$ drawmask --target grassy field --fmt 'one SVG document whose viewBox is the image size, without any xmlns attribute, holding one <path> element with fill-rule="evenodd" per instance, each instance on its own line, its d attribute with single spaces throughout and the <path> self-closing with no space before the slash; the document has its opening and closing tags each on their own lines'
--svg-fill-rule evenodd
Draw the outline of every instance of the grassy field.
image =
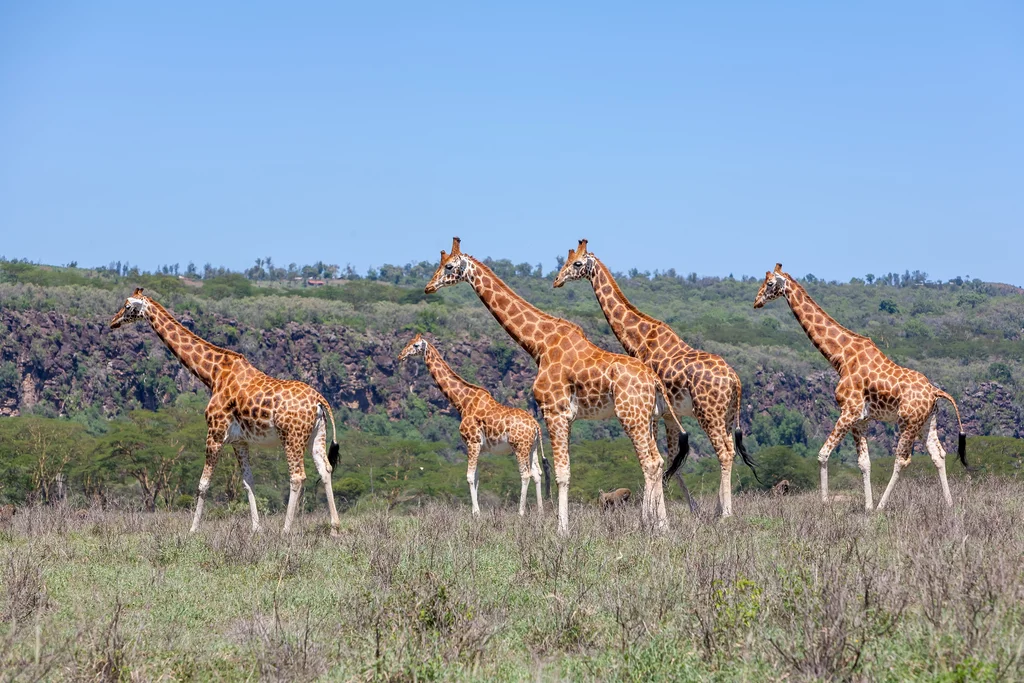
<svg viewBox="0 0 1024 683">
<path fill-rule="evenodd" d="M 905 481 L 885 513 L 864 515 L 859 498 L 848 492 L 826 506 L 811 493 L 782 499 L 756 494 L 737 495 L 733 520 L 714 519 L 709 498 L 696 518 L 678 503 L 670 507 L 671 532 L 653 536 L 640 529 L 637 506 L 606 514 L 589 505 L 571 508 L 572 536 L 563 540 L 554 535 L 554 515 L 518 517 L 510 506 L 491 507 L 476 521 L 465 506 L 437 503 L 389 511 L 383 501 L 366 498 L 344 515 L 341 538 L 331 539 L 321 514 L 306 514 L 293 537 L 280 536 L 281 517 L 270 517 L 267 530 L 251 537 L 246 513 L 213 510 L 201 533 L 189 536 L 187 511 L 151 513 L 39 507 L 21 510 L 0 534 L 0 680 L 64 679 L 105 680 L 522 680 L 737 680 L 1002 680 L 1020 677 L 1024 633 L 1024 482 L 990 479 L 954 481 L 955 510 L 943 507 L 934 480 Z"/>
</svg>

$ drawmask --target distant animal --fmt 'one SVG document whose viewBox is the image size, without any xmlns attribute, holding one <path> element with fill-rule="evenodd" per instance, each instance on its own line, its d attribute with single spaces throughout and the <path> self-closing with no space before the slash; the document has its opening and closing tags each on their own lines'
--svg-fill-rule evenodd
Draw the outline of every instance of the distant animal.
<svg viewBox="0 0 1024 683">
<path fill-rule="evenodd" d="M 961 463 L 967 468 L 966 439 L 957 405 L 952 396 L 934 385 L 920 372 L 899 366 L 890 359 L 868 338 L 843 327 L 823 310 L 797 281 L 777 263 L 773 271 L 768 271 L 753 304 L 756 309 L 777 298 L 785 298 L 795 316 L 815 346 L 840 375 L 834 394 L 840 410 L 839 418 L 818 454 L 822 501 L 828 501 L 828 459 L 832 452 L 850 432 L 857 447 L 859 467 L 863 475 L 865 510 L 872 510 L 871 466 L 865 430 L 870 421 L 895 422 L 900 430 L 892 476 L 877 506 L 879 510 L 884 508 L 897 483 L 901 470 L 909 465 L 915 440 L 919 438 L 925 442 L 926 448 L 938 473 L 943 496 L 948 506 L 953 505 L 946 474 L 945 453 L 937 432 L 937 402 L 941 399 L 949 401 L 955 411 L 959 428 L 958 453 Z"/>
<path fill-rule="evenodd" d="M 538 515 L 542 512 L 541 470 L 538 453 L 544 461 L 544 477 L 547 484 L 549 467 L 543 455 L 542 434 L 539 424 L 527 411 L 503 405 L 494 399 L 486 390 L 463 379 L 448 365 L 436 348 L 417 333 L 400 353 L 398 359 L 402 361 L 417 355 L 422 355 L 428 370 L 442 392 L 456 408 L 461 416 L 460 433 L 466 445 L 468 458 L 467 479 L 469 483 L 473 515 L 479 515 L 478 494 L 479 475 L 478 458 L 481 453 L 515 453 L 521 475 L 520 515 L 525 515 L 527 497 L 530 478 L 535 481 Z"/>
<path fill-rule="evenodd" d="M 628 501 L 631 495 L 631 491 L 627 488 L 619 488 L 609 492 L 599 491 L 599 497 L 601 508 L 606 509 L 624 506 Z"/>
<path fill-rule="evenodd" d="M 771 495 L 774 497 L 779 497 L 787 495 L 790 489 L 790 483 L 787 479 L 783 479 L 774 485 L 771 490 Z"/>
<path fill-rule="evenodd" d="M 282 443 L 285 449 L 290 475 L 290 493 L 283 529 L 285 533 L 290 531 L 305 478 L 304 456 L 307 445 L 311 445 L 312 457 L 324 486 L 329 510 L 332 535 L 338 535 L 340 523 L 334 500 L 331 475 L 339 453 L 332 410 L 324 397 L 310 386 L 300 381 L 275 379 L 258 370 L 241 354 L 215 346 L 191 332 L 158 303 L 136 288 L 110 322 L 110 328 L 115 329 L 124 324 L 146 320 L 179 361 L 211 390 L 211 398 L 205 412 L 208 427 L 205 465 L 201 476 L 191 532 L 197 531 L 214 468 L 224 445 L 232 443 L 241 468 L 243 484 L 248 496 L 253 532 L 260 529 L 248 452 L 250 443 Z M 329 419 L 333 436 L 329 452 L 326 444 L 326 427 Z"/>
<path fill-rule="evenodd" d="M 11 504 L 7 504 L 0 506 L 0 524 L 7 525 L 11 524 L 16 513 L 16 507 Z"/>
</svg>

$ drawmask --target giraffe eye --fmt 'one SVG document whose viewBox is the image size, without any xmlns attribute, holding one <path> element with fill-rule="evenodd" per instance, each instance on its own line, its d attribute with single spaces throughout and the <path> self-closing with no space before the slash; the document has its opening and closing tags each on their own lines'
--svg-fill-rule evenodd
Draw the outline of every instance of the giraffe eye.
<svg viewBox="0 0 1024 683">
<path fill-rule="evenodd" d="M 450 271 L 453 269 L 453 265 L 449 263 L 445 265 L 445 269 L 448 271 Z"/>
<path fill-rule="evenodd" d="M 575 261 L 573 265 L 578 268 L 582 266 L 582 261 Z"/>
</svg>

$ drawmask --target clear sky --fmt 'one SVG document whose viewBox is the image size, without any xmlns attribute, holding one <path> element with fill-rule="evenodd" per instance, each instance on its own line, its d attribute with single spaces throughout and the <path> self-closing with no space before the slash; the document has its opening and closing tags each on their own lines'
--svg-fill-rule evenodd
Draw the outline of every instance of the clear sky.
<svg viewBox="0 0 1024 683">
<path fill-rule="evenodd" d="M 145 268 L 190 260 L 242 269 L 268 254 L 279 265 L 324 261 L 357 267 L 435 259 L 458 233 L 468 254 L 544 264 L 546 270 L 582 236 L 612 268 L 762 276 L 779 259 L 790 272 L 834 279 L 915 268 L 942 279 L 960 275 L 1024 285 L 1024 3 L 1018 2 L 592 2 L 389 2 L 273 3 L 0 1 L 0 255 L 58 264 L 100 265 L 124 259 Z"/>
</svg>

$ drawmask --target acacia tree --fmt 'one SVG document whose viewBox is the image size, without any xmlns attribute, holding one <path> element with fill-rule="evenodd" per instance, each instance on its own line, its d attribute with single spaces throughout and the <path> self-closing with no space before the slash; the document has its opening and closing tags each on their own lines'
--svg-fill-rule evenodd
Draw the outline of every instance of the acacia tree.
<svg viewBox="0 0 1024 683">
<path fill-rule="evenodd" d="M 160 500 L 167 506 L 180 493 L 182 480 L 180 466 L 188 454 L 196 448 L 196 435 L 191 432 L 173 408 L 158 412 L 139 410 L 133 411 L 126 420 L 116 422 L 98 447 L 101 453 L 97 461 L 102 469 L 117 478 L 129 477 L 139 485 L 145 507 L 150 511 L 155 511 Z"/>
<path fill-rule="evenodd" d="M 56 422 L 30 417 L 26 422 L 25 444 L 28 446 L 30 457 L 34 457 L 35 463 L 32 474 L 32 491 L 37 500 L 48 503 L 52 502 L 54 489 L 59 478 L 63 477 L 65 469 L 78 452 L 78 441 L 71 432 L 78 431 L 73 427 Z"/>
</svg>

